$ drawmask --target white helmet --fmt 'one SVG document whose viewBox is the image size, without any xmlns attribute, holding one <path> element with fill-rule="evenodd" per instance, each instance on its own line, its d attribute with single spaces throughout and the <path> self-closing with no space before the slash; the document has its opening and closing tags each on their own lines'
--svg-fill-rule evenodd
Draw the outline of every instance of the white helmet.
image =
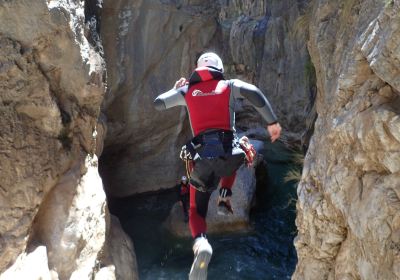
<svg viewBox="0 0 400 280">
<path fill-rule="evenodd" d="M 199 58 L 197 62 L 197 67 L 213 67 L 217 69 L 223 73 L 224 71 L 224 69 L 222 61 L 220 57 L 216 54 L 211 52 L 207 52 L 207 53 L 202 54 Z"/>
<path fill-rule="evenodd" d="M 183 181 L 187 181 L 187 177 L 186 176 L 182 176 L 181 180 Z"/>
</svg>

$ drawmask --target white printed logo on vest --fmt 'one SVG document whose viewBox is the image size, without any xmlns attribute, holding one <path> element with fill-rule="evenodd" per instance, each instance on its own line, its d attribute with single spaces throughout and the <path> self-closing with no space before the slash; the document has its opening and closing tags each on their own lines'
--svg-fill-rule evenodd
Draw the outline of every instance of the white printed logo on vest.
<svg viewBox="0 0 400 280">
<path fill-rule="evenodd" d="M 224 93 L 221 91 L 214 91 L 214 90 L 208 93 L 204 93 L 200 90 L 196 90 L 198 89 L 194 90 L 192 93 L 192 96 L 205 96 L 216 95 Z"/>
</svg>

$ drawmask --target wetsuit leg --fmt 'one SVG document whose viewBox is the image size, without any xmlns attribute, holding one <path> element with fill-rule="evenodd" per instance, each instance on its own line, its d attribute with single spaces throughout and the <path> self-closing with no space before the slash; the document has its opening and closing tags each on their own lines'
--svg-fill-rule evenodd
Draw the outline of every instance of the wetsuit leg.
<svg viewBox="0 0 400 280">
<path fill-rule="evenodd" d="M 219 164 L 219 159 L 202 159 L 198 161 L 195 161 L 193 172 L 191 173 L 190 184 L 199 190 L 204 192 L 208 191 L 210 192 L 216 189 L 218 185 L 220 179 L 220 175 L 216 176 L 214 168 Z"/>
<path fill-rule="evenodd" d="M 236 170 L 232 175 L 228 176 L 222 177 L 220 181 L 221 188 L 224 188 L 231 189 L 235 180 L 236 174 Z"/>
<path fill-rule="evenodd" d="M 183 197 L 181 197 L 180 200 L 182 207 L 184 213 L 186 213 L 186 209 L 187 211 L 185 201 Z"/>
<path fill-rule="evenodd" d="M 189 220 L 189 225 L 193 239 L 201 235 L 201 234 L 205 234 L 207 230 L 206 219 L 207 212 L 208 208 L 208 203 L 210 198 L 211 192 L 203 192 L 196 190 L 197 189 L 190 184 L 190 197 Z"/>
<path fill-rule="evenodd" d="M 186 216 L 187 214 L 188 216 L 188 208 L 189 204 L 188 202 L 189 196 L 184 196 L 186 197 L 183 197 L 181 201 L 182 201 L 183 210 Z"/>
</svg>

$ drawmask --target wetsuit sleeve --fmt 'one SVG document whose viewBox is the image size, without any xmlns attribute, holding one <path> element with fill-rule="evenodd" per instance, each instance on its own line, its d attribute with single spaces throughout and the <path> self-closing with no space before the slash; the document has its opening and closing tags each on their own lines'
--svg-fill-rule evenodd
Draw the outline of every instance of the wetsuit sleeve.
<svg viewBox="0 0 400 280">
<path fill-rule="evenodd" d="M 188 89 L 188 85 L 176 89 L 172 89 L 158 96 L 153 102 L 156 109 L 160 111 L 163 110 L 173 107 L 178 106 L 186 106 L 185 98 L 184 97 Z"/>
<path fill-rule="evenodd" d="M 235 98 L 243 98 L 248 100 L 253 106 L 262 116 L 266 122 L 270 125 L 278 122 L 275 113 L 274 113 L 270 104 L 267 99 L 261 91 L 260 89 L 253 85 L 242 81 L 237 79 L 232 79 L 234 80 L 230 80 L 232 93 Z"/>
</svg>

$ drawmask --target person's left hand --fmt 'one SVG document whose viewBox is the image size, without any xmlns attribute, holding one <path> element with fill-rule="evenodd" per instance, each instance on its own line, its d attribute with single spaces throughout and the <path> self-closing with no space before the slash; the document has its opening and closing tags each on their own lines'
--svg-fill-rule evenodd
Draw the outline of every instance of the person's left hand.
<svg viewBox="0 0 400 280">
<path fill-rule="evenodd" d="M 177 81 L 176 82 L 174 86 L 174 90 L 175 89 L 179 88 L 187 84 L 187 82 L 186 78 L 182 77 Z"/>
</svg>

